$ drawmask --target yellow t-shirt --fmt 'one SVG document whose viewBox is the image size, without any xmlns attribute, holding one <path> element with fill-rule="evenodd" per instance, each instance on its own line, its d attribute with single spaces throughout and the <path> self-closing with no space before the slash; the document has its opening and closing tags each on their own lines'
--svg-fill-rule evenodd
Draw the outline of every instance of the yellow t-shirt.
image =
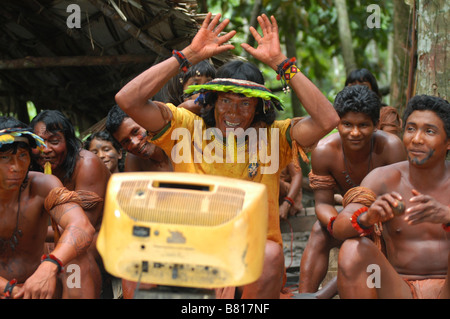
<svg viewBox="0 0 450 319">
<path fill-rule="evenodd" d="M 166 104 L 172 112 L 173 116 L 172 120 L 160 133 L 148 139 L 153 143 L 162 148 L 170 158 L 175 172 L 182 172 L 217 175 L 265 184 L 267 188 L 269 217 L 268 222 L 268 238 L 282 245 L 282 240 L 279 222 L 279 180 L 282 169 L 292 161 L 292 149 L 288 139 L 291 120 L 276 121 L 270 126 L 264 124 L 257 128 L 250 128 L 245 131 L 247 139 L 237 139 L 233 138 L 223 139 L 218 129 L 207 127 L 202 118 L 183 108 L 178 108 L 171 104 Z"/>
</svg>

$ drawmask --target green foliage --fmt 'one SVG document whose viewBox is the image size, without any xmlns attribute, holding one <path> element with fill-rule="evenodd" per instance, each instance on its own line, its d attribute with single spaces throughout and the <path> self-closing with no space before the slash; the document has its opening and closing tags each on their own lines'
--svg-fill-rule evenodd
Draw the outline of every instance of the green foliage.
<svg viewBox="0 0 450 319">
<path fill-rule="evenodd" d="M 263 8 L 260 13 L 264 13 L 275 16 L 279 25 L 282 44 L 293 44 L 288 41 L 295 41 L 296 56 L 302 71 L 306 75 L 317 85 L 330 101 L 334 101 L 334 97 L 343 87 L 346 75 L 341 56 L 341 47 L 338 29 L 338 16 L 333 0 L 263 0 Z M 379 82 L 379 86 L 388 85 L 390 81 L 387 77 L 388 41 L 392 28 L 393 5 L 391 1 L 361 0 L 347 0 L 347 7 L 353 42 L 353 47 L 358 68 L 367 68 L 374 74 Z M 249 33 L 248 29 L 251 17 L 254 1 L 230 0 L 212 0 L 208 2 L 210 12 L 221 12 L 225 17 L 230 19 L 229 30 L 235 29 L 238 33 L 233 40 L 236 48 L 234 54 L 242 56 L 246 56 L 239 44 L 247 41 Z M 380 9 L 380 28 L 370 29 L 367 25 L 367 20 L 373 11 L 367 12 L 367 7 L 372 4 L 377 4 Z M 276 74 L 250 58 L 248 59 L 259 65 L 266 79 L 266 85 L 274 90 L 282 85 L 276 81 Z M 287 117 L 292 116 L 289 96 L 280 93 L 286 107 L 286 112 L 280 117 Z"/>
</svg>

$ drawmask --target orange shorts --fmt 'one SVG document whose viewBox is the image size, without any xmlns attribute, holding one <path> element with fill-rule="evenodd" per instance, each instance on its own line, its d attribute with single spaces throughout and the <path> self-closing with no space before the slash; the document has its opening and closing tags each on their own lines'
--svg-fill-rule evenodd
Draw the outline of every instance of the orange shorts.
<svg viewBox="0 0 450 319">
<path fill-rule="evenodd" d="M 412 295 L 414 299 L 439 299 L 442 290 L 446 279 L 433 279 L 413 280 L 403 279 L 409 285 Z"/>
</svg>

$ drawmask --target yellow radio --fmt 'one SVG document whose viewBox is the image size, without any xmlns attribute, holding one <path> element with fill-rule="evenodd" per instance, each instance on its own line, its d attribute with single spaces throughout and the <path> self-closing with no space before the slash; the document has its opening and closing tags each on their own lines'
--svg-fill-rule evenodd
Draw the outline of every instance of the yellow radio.
<svg viewBox="0 0 450 319">
<path fill-rule="evenodd" d="M 267 191 L 263 184 L 217 176 L 167 172 L 114 173 L 109 180 L 105 202 L 103 219 L 97 242 L 97 247 L 107 271 L 114 276 L 132 281 L 182 287 L 214 288 L 228 286 L 239 286 L 256 281 L 261 276 L 268 225 Z"/>
</svg>

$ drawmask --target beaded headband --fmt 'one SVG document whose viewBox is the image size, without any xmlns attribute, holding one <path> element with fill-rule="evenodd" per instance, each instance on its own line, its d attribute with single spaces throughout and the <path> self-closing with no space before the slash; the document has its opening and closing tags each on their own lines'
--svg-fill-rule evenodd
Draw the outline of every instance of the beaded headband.
<svg viewBox="0 0 450 319">
<path fill-rule="evenodd" d="M 282 102 L 280 98 L 272 93 L 272 92 L 263 85 L 251 81 L 228 78 L 218 78 L 201 85 L 190 85 L 185 91 L 186 94 L 195 94 L 200 93 L 198 100 L 200 103 L 204 104 L 206 99 L 206 95 L 211 92 L 228 92 L 242 94 L 248 97 L 254 97 L 263 99 L 264 103 L 264 111 L 271 107 L 274 107 L 279 110 L 283 110 Z"/>
<path fill-rule="evenodd" d="M 11 144 L 17 142 L 24 142 L 28 144 L 33 148 L 37 148 L 41 150 L 46 147 L 43 139 L 37 135 L 25 129 L 19 128 L 9 128 L 0 130 L 0 147 L 6 144 Z"/>
</svg>

